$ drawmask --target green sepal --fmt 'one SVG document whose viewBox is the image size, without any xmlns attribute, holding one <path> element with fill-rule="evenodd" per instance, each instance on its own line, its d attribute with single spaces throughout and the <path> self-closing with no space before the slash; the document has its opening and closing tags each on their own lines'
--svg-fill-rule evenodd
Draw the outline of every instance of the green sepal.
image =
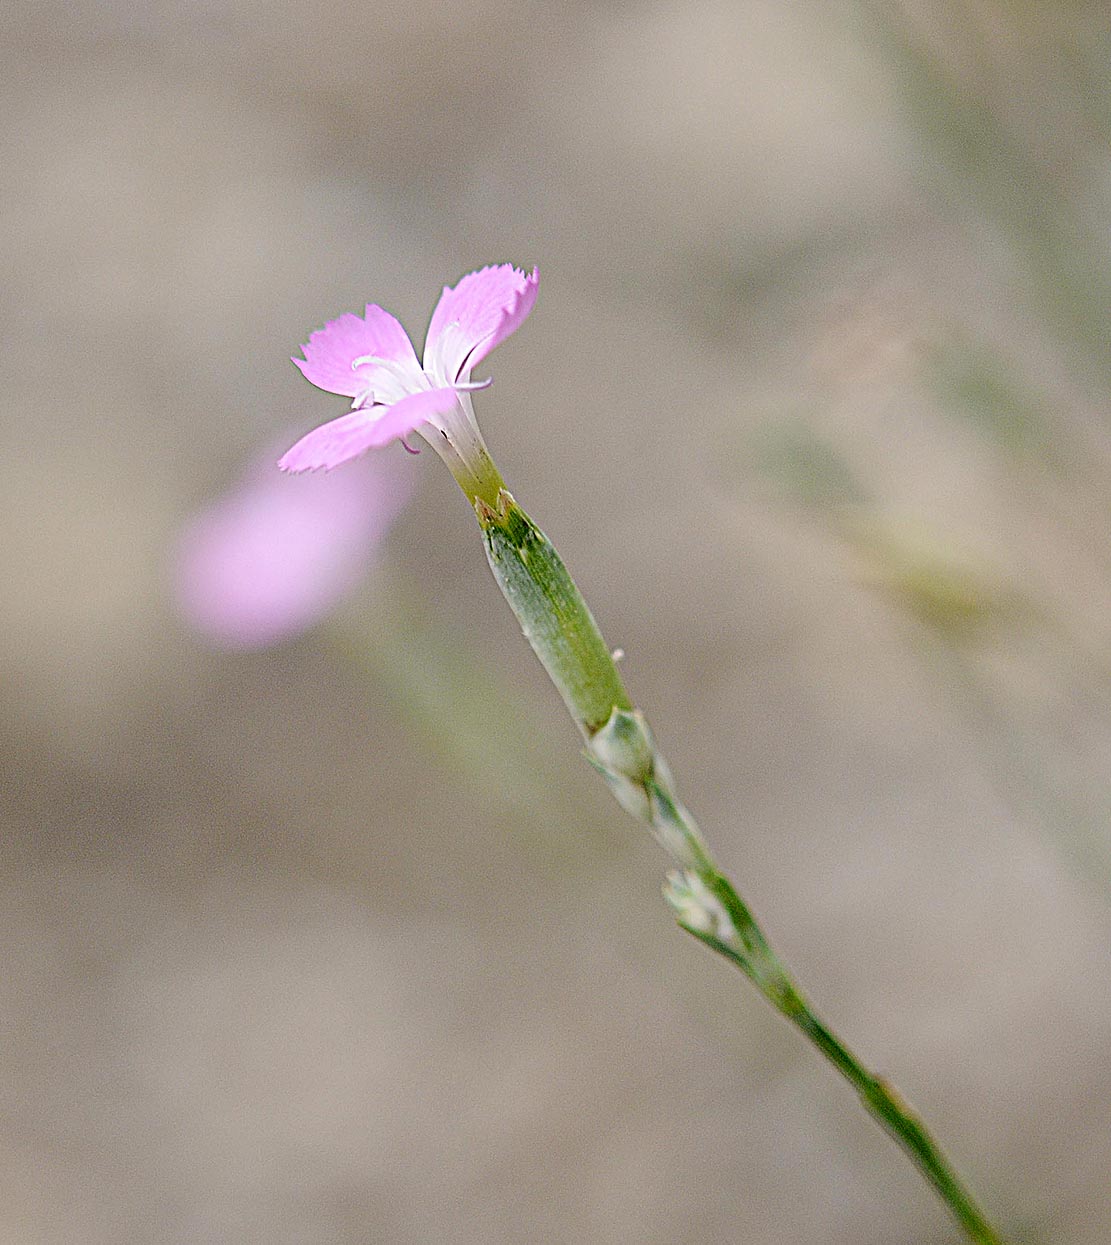
<svg viewBox="0 0 1111 1245">
<path fill-rule="evenodd" d="M 474 502 L 492 572 L 531 645 L 588 740 L 606 724 L 615 708 L 632 710 L 632 704 L 615 667 L 614 661 L 586 604 L 549 540 L 505 490 L 500 490 L 494 508 L 480 498 Z"/>
</svg>

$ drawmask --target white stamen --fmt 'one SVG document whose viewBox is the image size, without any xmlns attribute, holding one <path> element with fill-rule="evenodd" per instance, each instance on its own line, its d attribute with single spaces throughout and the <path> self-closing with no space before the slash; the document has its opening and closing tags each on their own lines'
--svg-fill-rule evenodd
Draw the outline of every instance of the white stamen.
<svg viewBox="0 0 1111 1245">
<path fill-rule="evenodd" d="M 410 392 L 414 369 L 408 361 L 404 360 L 389 359 L 372 355 L 365 355 L 353 359 L 351 366 L 354 371 L 364 365 L 370 364 L 380 369 L 407 387 Z"/>
</svg>

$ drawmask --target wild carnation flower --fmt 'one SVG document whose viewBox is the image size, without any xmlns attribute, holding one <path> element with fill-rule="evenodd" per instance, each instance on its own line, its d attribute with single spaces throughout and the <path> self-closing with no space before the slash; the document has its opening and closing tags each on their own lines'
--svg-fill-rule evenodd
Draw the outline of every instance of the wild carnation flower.
<svg viewBox="0 0 1111 1245">
<path fill-rule="evenodd" d="M 364 317 L 346 313 L 311 335 L 303 349 L 304 359 L 292 359 L 309 381 L 321 389 L 352 398 L 353 411 L 314 430 L 297 442 L 281 459 L 278 466 L 289 472 L 332 468 L 386 443 L 417 433 L 439 454 L 471 497 L 486 494 L 492 481 L 500 484 L 475 420 L 470 393 L 489 385 L 491 380 L 471 381 L 471 370 L 524 322 L 536 301 L 538 270 L 528 274 L 506 263 L 467 274 L 455 287 L 446 287 L 433 313 L 426 338 L 423 361 L 419 362 L 409 337 L 397 319 L 375 304 L 367 305 Z"/>
<path fill-rule="evenodd" d="M 269 446 L 232 490 L 192 517 L 182 534 L 175 573 L 176 599 L 183 621 L 215 647 L 243 650 L 259 649 L 294 636 L 322 619 L 358 584 L 376 558 L 383 539 L 412 494 L 412 474 L 394 471 L 384 458 L 367 459 L 340 477 L 285 479 L 273 468 L 275 448 Z"/>
</svg>

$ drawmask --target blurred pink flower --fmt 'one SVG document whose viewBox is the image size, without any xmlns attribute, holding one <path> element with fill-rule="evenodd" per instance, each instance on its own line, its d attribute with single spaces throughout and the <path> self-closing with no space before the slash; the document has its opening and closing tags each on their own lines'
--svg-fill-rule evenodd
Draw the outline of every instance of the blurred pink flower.
<svg viewBox="0 0 1111 1245">
<path fill-rule="evenodd" d="M 409 337 L 397 319 L 377 305 L 367 305 L 364 318 L 348 312 L 311 335 L 303 350 L 305 359 L 292 359 L 309 381 L 321 389 L 352 398 L 353 411 L 308 433 L 285 454 L 278 465 L 289 473 L 337 466 L 373 448 L 418 432 L 450 465 L 456 459 L 473 469 L 484 448 L 471 405 L 470 391 L 486 387 L 491 381 L 471 382 L 471 369 L 521 325 L 535 304 L 539 272 L 527 274 L 506 263 L 467 274 L 454 288 L 446 287 L 433 313 L 426 339 L 423 362 L 419 362 Z"/>
<path fill-rule="evenodd" d="M 182 534 L 176 571 L 176 594 L 181 615 L 194 630 L 218 647 L 244 650 L 264 647 L 295 635 L 322 619 L 358 582 L 369 567 L 384 536 L 413 493 L 412 474 L 397 469 L 376 455 L 337 476 L 286 479 L 274 468 L 272 448 L 252 464 L 235 488 L 192 518 Z"/>
</svg>

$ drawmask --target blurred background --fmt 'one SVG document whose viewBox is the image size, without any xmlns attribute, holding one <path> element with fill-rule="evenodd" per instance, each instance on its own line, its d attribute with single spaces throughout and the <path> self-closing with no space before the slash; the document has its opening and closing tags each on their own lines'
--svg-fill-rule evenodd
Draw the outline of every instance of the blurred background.
<svg viewBox="0 0 1111 1245">
<path fill-rule="evenodd" d="M 1012 1241 L 1092 1245 L 1111 1236 L 1111 538 L 1111 21 L 1100 2 L 681 0 L 653 3 L 270 0 L 17 1 L 0 10 L 0 313 L 5 363 L 0 464 L 0 853 L 0 1239 L 15 1243 L 366 1242 L 957 1242 L 946 1212 L 842 1084 L 730 969 L 675 929 L 658 896 L 664 858 L 583 764 L 576 735 L 490 579 L 467 504 L 434 456 L 378 455 L 409 500 L 388 534 L 365 540 L 336 609 L 278 644 L 217 644 L 180 604 L 183 531 L 251 468 L 344 405 L 308 386 L 287 359 L 323 321 L 376 300 L 420 336 L 442 285 L 489 261 L 541 266 L 540 300 L 528 324 L 492 356 L 477 413 L 503 474 L 572 567 L 711 842 L 831 1025 L 918 1106 Z"/>
</svg>

